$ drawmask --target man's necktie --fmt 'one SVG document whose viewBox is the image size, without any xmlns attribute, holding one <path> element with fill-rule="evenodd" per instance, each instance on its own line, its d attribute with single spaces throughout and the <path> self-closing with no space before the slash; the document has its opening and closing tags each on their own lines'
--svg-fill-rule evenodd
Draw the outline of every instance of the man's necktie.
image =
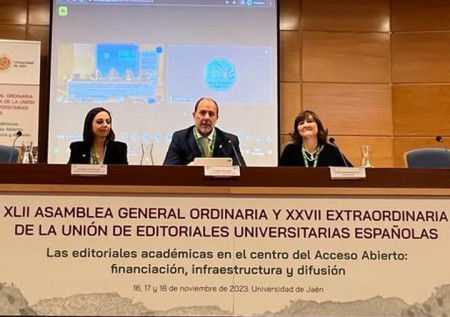
<svg viewBox="0 0 450 317">
<path fill-rule="evenodd" d="M 212 156 L 211 149 L 209 145 L 209 142 L 207 138 L 203 137 L 202 136 L 201 141 L 204 157 L 210 157 Z"/>
</svg>

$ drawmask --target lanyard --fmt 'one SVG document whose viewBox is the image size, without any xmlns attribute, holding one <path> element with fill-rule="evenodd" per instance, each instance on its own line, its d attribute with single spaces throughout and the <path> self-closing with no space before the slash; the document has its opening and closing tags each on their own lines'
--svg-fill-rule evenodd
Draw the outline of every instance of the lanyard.
<svg viewBox="0 0 450 317">
<path fill-rule="evenodd" d="M 95 152 L 94 145 L 91 146 L 91 163 L 94 164 L 103 164 L 104 159 L 106 154 L 107 147 L 107 143 L 105 142 L 103 153 L 103 156 L 101 162 L 98 160 Z"/>
<path fill-rule="evenodd" d="M 308 152 L 307 152 L 303 146 L 302 147 L 302 154 L 305 166 L 306 167 L 310 167 L 308 162 L 312 162 L 312 167 L 317 167 L 318 159 L 320 153 L 323 147 L 323 146 L 318 147 L 313 153 L 311 156 Z"/>
</svg>

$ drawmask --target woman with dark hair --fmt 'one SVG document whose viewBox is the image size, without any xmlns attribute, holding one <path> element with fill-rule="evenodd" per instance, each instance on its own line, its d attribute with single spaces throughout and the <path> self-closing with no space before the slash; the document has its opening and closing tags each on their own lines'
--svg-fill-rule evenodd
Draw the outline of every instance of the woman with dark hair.
<svg viewBox="0 0 450 317">
<path fill-rule="evenodd" d="M 330 166 L 347 166 L 351 167 L 352 165 L 344 156 L 337 147 L 327 142 L 328 131 L 323 125 L 317 114 L 310 110 L 306 110 L 301 112 L 295 119 L 294 124 L 294 132 L 291 134 L 292 142 L 285 147 L 283 151 L 279 162 L 279 166 L 300 166 L 307 167 Z"/>
<path fill-rule="evenodd" d="M 72 142 L 70 145 L 71 154 L 70 155 L 69 164 L 128 164 L 127 157 L 127 146 L 124 142 L 114 141 L 115 134 L 112 128 L 112 119 L 110 113 L 106 108 L 98 107 L 90 110 L 87 114 L 84 122 L 83 137 L 83 141 Z"/>
</svg>

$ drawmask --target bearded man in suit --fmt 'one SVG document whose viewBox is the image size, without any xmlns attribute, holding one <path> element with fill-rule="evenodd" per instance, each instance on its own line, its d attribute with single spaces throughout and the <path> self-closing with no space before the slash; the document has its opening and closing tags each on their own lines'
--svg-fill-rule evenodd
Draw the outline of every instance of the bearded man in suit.
<svg viewBox="0 0 450 317">
<path fill-rule="evenodd" d="M 233 165 L 245 166 L 245 162 L 240 151 L 238 137 L 233 134 L 225 132 L 216 127 L 216 123 L 219 117 L 219 108 L 217 102 L 211 98 L 200 98 L 195 105 L 193 115 L 194 125 L 182 130 L 176 131 L 173 136 L 164 160 L 164 165 L 187 165 L 193 161 L 196 157 L 229 157 L 233 159 Z"/>
</svg>

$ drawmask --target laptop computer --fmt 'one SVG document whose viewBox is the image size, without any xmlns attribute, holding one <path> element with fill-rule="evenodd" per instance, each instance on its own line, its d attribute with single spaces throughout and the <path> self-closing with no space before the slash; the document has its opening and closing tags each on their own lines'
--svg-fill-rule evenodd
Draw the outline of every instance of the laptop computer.
<svg viewBox="0 0 450 317">
<path fill-rule="evenodd" d="M 232 166 L 233 162 L 232 158 L 228 157 L 215 157 L 211 158 L 203 157 L 197 157 L 192 162 L 187 165 L 192 166 L 206 166 L 225 167 Z"/>
</svg>

